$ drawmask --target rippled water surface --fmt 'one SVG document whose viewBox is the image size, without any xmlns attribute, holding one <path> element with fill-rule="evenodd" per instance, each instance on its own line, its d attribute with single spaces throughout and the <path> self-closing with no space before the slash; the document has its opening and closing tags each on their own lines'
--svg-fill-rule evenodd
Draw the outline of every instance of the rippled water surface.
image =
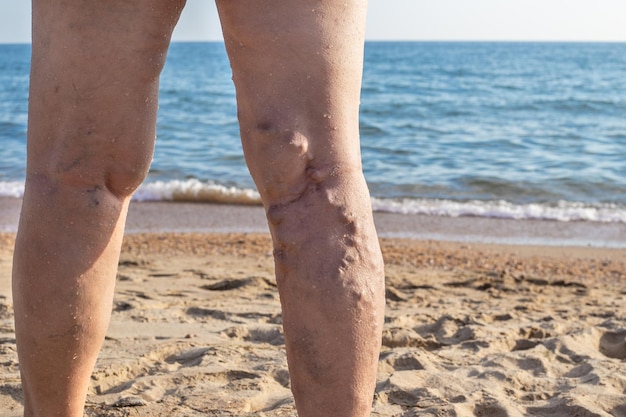
<svg viewBox="0 0 626 417">
<path fill-rule="evenodd" d="M 361 109 L 361 133 L 365 173 L 378 209 L 411 213 L 494 216 L 521 218 L 556 218 L 563 220 L 626 221 L 626 44 L 526 43 L 419 43 L 367 43 Z M 161 84 L 157 148 L 149 180 L 137 198 L 253 202 L 258 198 L 244 163 L 240 144 L 230 70 L 222 43 L 179 43 L 172 46 Z M 24 166 L 29 46 L 0 45 L 0 194 L 19 195 L 24 176 Z"/>
</svg>

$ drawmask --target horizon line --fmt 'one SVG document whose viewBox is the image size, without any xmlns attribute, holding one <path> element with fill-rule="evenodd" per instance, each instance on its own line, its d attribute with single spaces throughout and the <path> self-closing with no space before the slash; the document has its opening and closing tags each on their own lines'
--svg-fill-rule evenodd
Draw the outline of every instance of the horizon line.
<svg viewBox="0 0 626 417">
<path fill-rule="evenodd" d="M 578 40 L 574 39 L 401 39 L 377 39 L 365 39 L 365 43 L 372 42 L 390 43 L 394 42 L 415 43 L 589 43 L 626 43 L 626 40 L 586 40 L 582 39 Z M 224 43 L 224 39 L 173 39 L 170 43 Z M 32 41 L 4 41 L 0 40 L 0 45 L 32 45 Z"/>
</svg>

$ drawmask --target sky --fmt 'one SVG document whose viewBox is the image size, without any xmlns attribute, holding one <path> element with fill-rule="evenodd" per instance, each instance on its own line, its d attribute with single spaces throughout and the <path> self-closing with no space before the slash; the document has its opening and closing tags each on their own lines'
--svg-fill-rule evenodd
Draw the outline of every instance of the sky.
<svg viewBox="0 0 626 417">
<path fill-rule="evenodd" d="M 368 25 L 366 35 L 368 40 L 397 40 L 524 41 L 626 41 L 626 0 L 369 0 Z M 189 0 L 173 37 L 174 41 L 188 41 L 221 40 L 221 35 L 214 0 Z M 0 43 L 26 43 L 30 41 L 30 0 L 0 0 Z"/>
</svg>

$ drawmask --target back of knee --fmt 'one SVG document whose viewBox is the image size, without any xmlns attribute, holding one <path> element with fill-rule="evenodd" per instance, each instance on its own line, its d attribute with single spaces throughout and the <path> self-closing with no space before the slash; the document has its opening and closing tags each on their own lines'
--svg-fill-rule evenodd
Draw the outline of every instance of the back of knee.
<svg viewBox="0 0 626 417">
<path fill-rule="evenodd" d="M 278 122 L 264 120 L 253 123 L 242 123 L 242 139 L 248 162 L 248 166 L 266 206 L 284 203 L 295 199 L 303 193 L 309 182 L 306 173 L 310 166 L 316 162 L 310 144 L 310 140 L 306 133 L 299 129 Z"/>
<path fill-rule="evenodd" d="M 106 191 L 121 200 L 130 197 L 136 190 L 146 177 L 149 167 L 150 159 L 147 155 L 143 155 L 120 151 L 100 154 L 62 152 L 55 156 L 51 156 L 44 164 L 32 164 L 29 170 L 29 179 L 37 178 L 55 188 L 78 189 L 95 189 Z"/>
<path fill-rule="evenodd" d="M 126 198 L 131 196 L 143 182 L 147 176 L 149 168 L 149 161 L 145 161 L 141 159 L 135 162 L 114 164 L 108 168 L 103 174 L 103 183 L 109 192 L 119 198 Z"/>
</svg>

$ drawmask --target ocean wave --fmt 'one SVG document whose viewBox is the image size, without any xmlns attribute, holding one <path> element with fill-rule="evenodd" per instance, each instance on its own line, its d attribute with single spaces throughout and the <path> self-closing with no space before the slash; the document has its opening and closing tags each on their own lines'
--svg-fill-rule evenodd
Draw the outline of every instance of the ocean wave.
<svg viewBox="0 0 626 417">
<path fill-rule="evenodd" d="M 202 182 L 196 179 L 183 180 L 157 181 L 143 183 L 133 196 L 133 201 L 158 201 L 191 202 L 246 205 L 261 205 L 261 198 L 256 190 L 225 186 L 209 182 Z M 22 198 L 24 193 L 24 182 L 8 181 L 0 181 L 0 197 Z"/>
<path fill-rule="evenodd" d="M 257 190 L 230 187 L 208 182 L 203 182 L 196 179 L 183 180 L 157 181 L 142 184 L 134 195 L 133 199 L 137 201 L 161 201 L 196 202 L 226 204 L 255 205 L 261 205 L 261 200 Z"/>
<path fill-rule="evenodd" d="M 374 211 L 413 215 L 423 215 L 449 217 L 477 217 L 522 220 L 546 220 L 567 222 L 578 221 L 585 221 L 607 223 L 626 223 L 626 206 L 606 203 L 591 204 L 563 201 L 553 204 L 515 204 L 505 201 L 458 201 L 438 199 L 419 199 L 415 198 L 391 199 L 373 197 L 372 204 Z M 262 205 L 258 191 L 251 189 L 225 186 L 211 182 L 203 182 L 196 179 L 182 180 L 156 181 L 144 183 L 133 196 L 134 201 L 162 201 L 246 205 Z M 22 198 L 24 189 L 23 182 L 0 182 L 0 197 Z"/>
<path fill-rule="evenodd" d="M 24 182 L 6 181 L 0 181 L 0 197 L 4 197 L 21 198 L 24 192 Z"/>
<path fill-rule="evenodd" d="M 556 205 L 542 204 L 515 204 L 504 201 L 468 201 L 464 202 L 447 200 L 423 199 L 385 199 L 373 198 L 372 203 L 374 211 L 404 214 L 456 217 L 475 217 L 498 218 L 520 220 L 547 220 L 567 222 L 576 221 L 586 221 L 608 223 L 626 223 L 626 207 L 613 204 L 586 204 L 575 202 L 559 201 Z"/>
</svg>

